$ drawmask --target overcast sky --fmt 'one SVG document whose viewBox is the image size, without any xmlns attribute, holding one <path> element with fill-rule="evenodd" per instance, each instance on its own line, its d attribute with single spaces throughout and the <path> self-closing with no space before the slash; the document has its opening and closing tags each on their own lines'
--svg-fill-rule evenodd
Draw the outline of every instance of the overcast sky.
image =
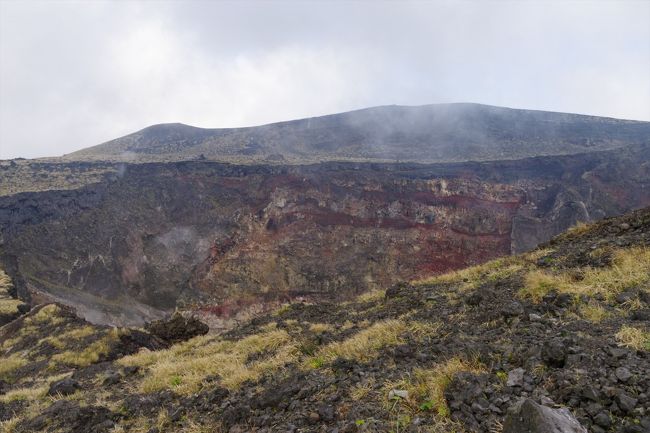
<svg viewBox="0 0 650 433">
<path fill-rule="evenodd" d="M 179 122 L 205 127 L 227 127 L 252 125 L 388 104 L 414 105 L 447 102 L 477 102 L 496 105 L 650 120 L 650 1 L 531 1 L 331 2 L 255 2 L 179 1 L 175 2 L 23 1 L 0 0 L 0 158 L 55 156 L 102 142 L 156 123 Z"/>
</svg>

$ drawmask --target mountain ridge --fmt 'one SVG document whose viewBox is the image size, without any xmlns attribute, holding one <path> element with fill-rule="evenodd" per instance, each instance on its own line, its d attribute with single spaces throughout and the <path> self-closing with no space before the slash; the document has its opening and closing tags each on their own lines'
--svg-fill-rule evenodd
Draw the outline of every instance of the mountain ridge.
<svg viewBox="0 0 650 433">
<path fill-rule="evenodd" d="M 62 156 L 66 160 L 102 160 L 139 162 L 202 159 L 239 163 L 281 163 L 300 164 L 325 161 L 357 161 L 454 162 L 517 159 L 525 157 L 572 154 L 596 150 L 605 150 L 647 142 L 650 137 L 650 122 L 609 118 L 579 114 L 517 109 L 470 103 L 455 103 L 412 106 L 390 105 L 367 108 L 346 112 L 246 127 L 228 128 L 202 128 L 180 123 L 167 123 L 152 125 L 128 135 Z"/>
</svg>

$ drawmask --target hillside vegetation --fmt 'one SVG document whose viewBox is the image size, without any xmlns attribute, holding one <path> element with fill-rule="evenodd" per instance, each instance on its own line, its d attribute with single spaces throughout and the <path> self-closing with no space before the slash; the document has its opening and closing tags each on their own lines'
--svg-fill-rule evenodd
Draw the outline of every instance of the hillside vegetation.
<svg viewBox="0 0 650 433">
<path fill-rule="evenodd" d="M 41 306 L 0 329 L 2 353 L 0 415 L 5 432 L 301 432 L 501 432 L 508 408 L 524 396 L 546 406 L 566 407 L 592 432 L 645 432 L 650 426 L 650 208 L 625 216 L 575 228 L 529 253 L 500 259 L 452 273 L 372 291 L 346 303 L 291 304 L 223 333 L 202 335 L 164 348 L 144 331 L 111 329 L 87 325 L 56 304 Z"/>
</svg>

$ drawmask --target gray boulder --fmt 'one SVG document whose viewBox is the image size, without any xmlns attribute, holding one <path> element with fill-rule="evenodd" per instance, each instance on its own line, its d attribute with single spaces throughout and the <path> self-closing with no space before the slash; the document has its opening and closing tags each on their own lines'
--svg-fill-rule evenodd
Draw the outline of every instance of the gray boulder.
<svg viewBox="0 0 650 433">
<path fill-rule="evenodd" d="M 503 433 L 587 433 L 587 431 L 566 408 L 556 409 L 540 405 L 530 399 L 525 399 L 517 403 L 508 409 L 508 413 L 504 422 Z"/>
<path fill-rule="evenodd" d="M 65 379 L 52 383 L 50 386 L 48 393 L 49 396 L 55 396 L 59 395 L 64 396 L 70 395 L 74 393 L 81 388 L 80 384 L 76 381 L 70 378 L 65 378 Z"/>
</svg>

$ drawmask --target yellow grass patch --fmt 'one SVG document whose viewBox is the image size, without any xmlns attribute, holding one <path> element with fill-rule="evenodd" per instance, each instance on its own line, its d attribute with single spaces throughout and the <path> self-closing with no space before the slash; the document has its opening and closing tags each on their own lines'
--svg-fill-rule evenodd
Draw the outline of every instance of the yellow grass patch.
<svg viewBox="0 0 650 433">
<path fill-rule="evenodd" d="M 113 329 L 106 332 L 104 336 L 97 340 L 91 343 L 81 351 L 66 351 L 52 356 L 51 364 L 61 364 L 80 367 L 84 367 L 92 364 L 98 362 L 101 357 L 107 355 L 110 351 L 115 343 L 119 340 L 121 330 Z M 79 330 L 81 334 L 89 331 Z"/>
<path fill-rule="evenodd" d="M 334 327 L 332 325 L 324 323 L 313 323 L 309 325 L 309 330 L 312 332 L 319 334 L 326 332 L 332 332 L 334 331 Z"/>
<path fill-rule="evenodd" d="M 569 228 L 566 232 L 567 235 L 570 235 L 575 236 L 587 233 L 590 229 L 591 225 L 581 221 L 579 221 L 573 226 Z"/>
<path fill-rule="evenodd" d="M 120 359 L 119 363 L 126 366 L 139 366 L 148 368 L 140 385 L 141 392 L 152 392 L 163 389 L 172 389 L 179 394 L 190 394 L 201 389 L 204 379 L 209 376 L 218 375 L 223 386 L 232 389 L 237 387 L 244 381 L 258 379 L 264 372 L 276 370 L 297 359 L 299 353 L 297 344 L 285 330 L 272 330 L 249 336 L 237 341 L 228 341 L 209 335 L 196 337 L 186 342 L 180 343 L 168 349 L 154 352 L 145 351 Z M 253 361 L 247 362 L 248 357 L 255 354 L 261 354 Z"/>
<path fill-rule="evenodd" d="M 373 390 L 375 386 L 375 379 L 371 377 L 366 380 L 357 384 L 350 389 L 350 395 L 355 401 L 359 401 L 365 399 Z"/>
<path fill-rule="evenodd" d="M 385 396 L 393 389 L 408 391 L 408 397 L 405 402 L 412 411 L 425 410 L 434 410 L 439 416 L 446 417 L 450 414 L 445 397 L 444 399 L 444 393 L 456 374 L 463 372 L 468 372 L 476 374 L 484 373 L 486 371 L 483 365 L 476 360 L 466 360 L 458 357 L 454 357 L 445 362 L 428 369 L 417 369 L 409 376 L 397 382 L 387 382 L 384 387 Z"/>
<path fill-rule="evenodd" d="M 49 343 L 54 347 L 58 349 L 64 349 L 66 346 L 66 344 L 74 340 L 78 340 L 100 332 L 91 326 L 84 326 L 79 328 L 75 328 L 65 331 L 58 335 L 54 335 L 46 337 L 40 340 L 38 344 Z"/>
<path fill-rule="evenodd" d="M 380 290 L 376 289 L 374 290 L 368 291 L 356 297 L 356 301 L 359 302 L 371 302 L 378 301 L 384 299 L 385 295 L 385 290 Z"/>
<path fill-rule="evenodd" d="M 24 320 L 24 325 L 20 332 L 34 326 L 38 326 L 46 324 L 53 326 L 64 322 L 65 318 L 58 316 L 62 311 L 60 307 L 55 304 L 48 304 L 39 309 L 35 314 L 26 316 Z"/>
<path fill-rule="evenodd" d="M 20 417 L 16 416 L 4 421 L 0 421 L 0 431 L 4 432 L 5 433 L 14 433 L 18 423 L 23 420 Z"/>
<path fill-rule="evenodd" d="M 9 356 L 3 356 L 0 360 L 0 378 L 7 381 L 11 381 L 12 377 L 12 373 L 16 370 L 26 365 L 29 361 L 19 354 L 13 354 Z"/>
<path fill-rule="evenodd" d="M 617 340 L 621 345 L 638 350 L 650 351 L 650 332 L 644 330 L 640 328 L 624 325 L 615 336 Z"/>
<path fill-rule="evenodd" d="M 17 299 L 9 298 L 0 298 L 0 314 L 13 314 L 17 312 L 19 307 L 23 302 Z"/>
<path fill-rule="evenodd" d="M 480 284 L 487 281 L 495 281 L 506 278 L 524 269 L 526 264 L 517 257 L 512 256 L 498 259 L 479 265 L 420 280 L 415 281 L 411 283 L 417 286 L 456 283 L 462 291 L 470 290 L 476 288 Z"/>
<path fill-rule="evenodd" d="M 562 293 L 577 295 L 583 294 L 592 296 L 598 294 L 602 295 L 607 299 L 611 299 L 617 294 L 629 288 L 647 285 L 650 281 L 650 249 L 644 248 L 617 249 L 613 254 L 611 267 L 602 268 L 583 268 L 579 274 L 569 271 L 532 270 L 525 277 L 525 287 L 520 291 L 520 295 L 539 302 L 543 296 L 553 290 Z"/>
<path fill-rule="evenodd" d="M 391 319 L 375 323 L 342 341 L 331 343 L 319 350 L 315 358 L 325 361 L 332 361 L 339 357 L 349 359 L 360 361 L 367 361 L 376 357 L 380 349 L 389 346 L 394 346 L 404 343 L 404 335 L 408 333 L 416 335 L 419 338 L 436 333 L 440 328 L 440 324 L 433 324 L 418 322 L 409 322 L 402 320 Z"/>
<path fill-rule="evenodd" d="M 7 403 L 13 401 L 22 400 L 31 401 L 45 396 L 50 386 L 42 385 L 38 386 L 26 388 L 22 388 L 11 390 L 4 394 L 0 396 L 0 402 Z"/>
<path fill-rule="evenodd" d="M 11 279 L 9 277 L 4 271 L 3 269 L 0 269 L 0 295 L 8 295 L 9 291 L 12 287 Z"/>
<path fill-rule="evenodd" d="M 9 293 L 12 287 L 11 279 L 9 277 L 1 268 L 0 270 L 0 314 L 13 314 L 17 312 L 19 304 L 20 305 L 24 303 L 21 300 L 15 299 L 10 296 Z"/>
<path fill-rule="evenodd" d="M 591 322 L 598 323 L 612 315 L 601 305 L 596 302 L 590 302 L 579 306 L 578 310 L 581 317 Z"/>
</svg>

